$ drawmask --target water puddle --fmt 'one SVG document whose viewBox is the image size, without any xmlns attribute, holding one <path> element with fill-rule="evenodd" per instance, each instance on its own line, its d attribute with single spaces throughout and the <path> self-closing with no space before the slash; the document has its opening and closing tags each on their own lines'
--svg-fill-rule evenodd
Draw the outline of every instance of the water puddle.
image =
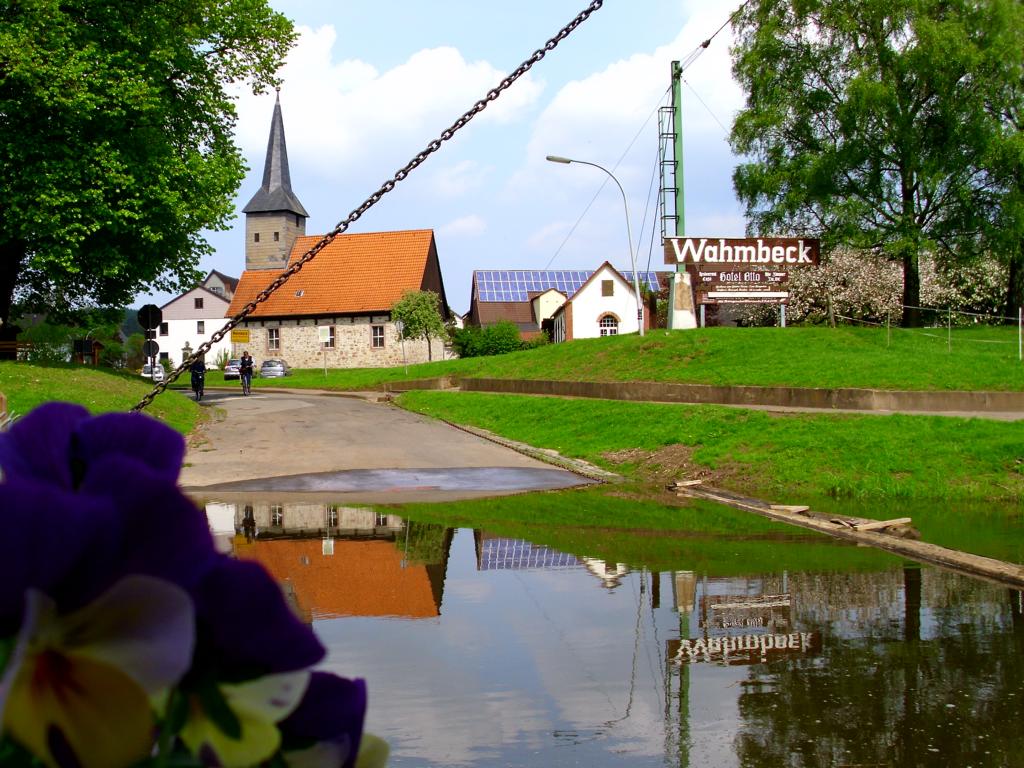
<svg viewBox="0 0 1024 768">
<path fill-rule="evenodd" d="M 731 524 L 691 536 L 666 537 L 639 531 L 612 539 L 593 531 L 560 532 L 558 541 L 537 542 L 502 531 L 474 530 L 408 520 L 389 509 L 314 503 L 253 503 L 208 503 L 210 522 L 225 549 L 265 565 L 330 651 L 325 666 L 342 675 L 366 677 L 371 697 L 367 728 L 390 741 L 394 766 L 880 766 L 984 766 L 1020 764 L 1019 724 L 1024 716 L 1024 603 L 1021 593 L 817 537 L 769 535 L 763 523 L 752 523 L 749 536 Z"/>
</svg>

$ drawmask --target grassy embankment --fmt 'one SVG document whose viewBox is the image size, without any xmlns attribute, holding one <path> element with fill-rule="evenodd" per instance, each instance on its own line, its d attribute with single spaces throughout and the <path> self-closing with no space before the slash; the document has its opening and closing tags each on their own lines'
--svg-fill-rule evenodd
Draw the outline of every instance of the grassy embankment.
<svg viewBox="0 0 1024 768">
<path fill-rule="evenodd" d="M 38 405 L 55 400 L 79 403 L 94 413 L 129 410 L 151 390 L 151 384 L 136 374 L 83 366 L 61 365 L 38 365 L 0 361 L 0 391 L 7 397 L 8 411 L 15 415 L 23 415 Z M 191 400 L 176 393 L 167 393 L 157 398 L 147 409 L 147 413 L 163 421 L 185 435 L 194 428 L 201 416 L 201 409 Z"/>
<path fill-rule="evenodd" d="M 343 390 L 373 389 L 389 382 L 445 376 L 457 376 L 594 381 L 644 381 L 731 385 L 875 388 L 909 390 L 1024 390 L 1024 367 L 1017 358 L 1017 329 L 985 327 L 953 329 L 950 352 L 945 329 L 891 330 L 891 341 L 885 329 L 801 327 L 752 329 L 714 328 L 682 332 L 653 331 L 642 338 L 635 335 L 576 341 L 503 356 L 445 361 L 387 369 L 328 369 L 303 369 L 286 379 L 254 380 L 254 386 L 281 386 Z M 219 372 L 210 372 L 208 382 L 210 386 L 223 381 Z"/>
</svg>

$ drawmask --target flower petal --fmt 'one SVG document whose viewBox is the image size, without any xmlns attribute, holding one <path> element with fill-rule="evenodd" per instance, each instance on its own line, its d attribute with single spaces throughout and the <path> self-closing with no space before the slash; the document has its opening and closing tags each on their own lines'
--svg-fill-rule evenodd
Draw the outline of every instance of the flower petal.
<svg viewBox="0 0 1024 768">
<path fill-rule="evenodd" d="M 218 557 L 205 513 L 171 481 L 137 462 L 133 462 L 122 456 L 109 455 L 94 462 L 82 487 L 83 494 L 107 495 L 119 511 L 123 532 L 123 545 L 114 565 L 118 573 L 142 573 L 168 580 L 190 590 L 196 586 Z"/>
<path fill-rule="evenodd" d="M 9 430 L 0 434 L 0 466 L 3 470 L 5 480 L 20 478 L 37 480 L 69 489 L 73 487 L 71 459 L 73 434 L 78 425 L 90 416 L 84 407 L 68 403 L 53 402 L 41 405 L 16 421 Z"/>
<path fill-rule="evenodd" d="M 244 680 L 265 675 L 305 669 L 320 661 L 325 652 L 311 628 L 301 623 L 284 599 L 281 589 L 259 564 L 222 557 L 208 573 L 195 594 L 199 624 L 200 643 L 208 652 L 221 680 Z"/>
<path fill-rule="evenodd" d="M 334 764 L 340 766 L 352 766 L 359 751 L 367 703 L 366 681 L 346 679 L 330 673 L 314 672 L 300 704 L 280 725 L 286 750 L 292 745 L 305 746 L 315 742 L 332 742 L 341 750 L 341 759 Z"/>
<path fill-rule="evenodd" d="M 355 765 L 355 768 L 385 768 L 389 753 L 389 746 L 384 740 L 370 733 L 364 733 L 363 739 Z"/>
<path fill-rule="evenodd" d="M 133 575 L 124 578 L 86 607 L 71 615 L 61 619 L 62 647 L 67 653 L 115 666 L 139 684 L 148 696 L 177 683 L 190 667 L 195 640 L 194 608 L 191 599 L 183 589 L 168 582 L 147 576 Z"/>
<path fill-rule="evenodd" d="M 68 602 L 79 606 L 78 596 L 96 583 L 92 575 L 98 560 L 108 569 L 112 560 L 116 561 L 111 543 L 120 539 L 117 529 L 107 525 L 111 512 L 109 503 L 97 499 L 83 498 L 66 491 L 25 478 L 11 478 L 0 485 L 3 533 L 0 537 L 0 562 L 3 566 L 4 586 L 0 591 L 0 635 L 12 634 L 20 626 L 25 590 L 32 588 L 45 592 L 62 605 Z"/>
<path fill-rule="evenodd" d="M 74 764 L 87 768 L 118 768 L 131 765 L 145 757 L 151 749 L 153 722 L 146 695 L 139 685 L 120 670 L 105 663 L 68 653 L 50 643 L 60 633 L 53 600 L 31 589 L 27 598 L 26 620 L 19 635 L 18 648 L 0 685 L 3 730 L 50 766 Z"/>
<path fill-rule="evenodd" d="M 280 747 L 281 735 L 276 723 L 288 715 L 297 705 L 309 680 L 309 673 L 304 671 L 280 675 L 271 675 L 246 683 L 222 686 L 222 691 L 232 711 L 237 717 L 241 727 L 241 738 L 232 738 L 226 734 L 196 705 L 180 734 L 182 740 L 190 750 L 206 763 L 233 768 L 256 765 L 271 757 Z"/>
<path fill-rule="evenodd" d="M 185 453 L 185 443 L 181 435 L 156 419 L 142 413 L 106 413 L 82 422 L 77 429 L 76 452 L 89 464 L 101 457 L 112 454 L 128 456 L 142 462 L 158 476 L 173 483 L 177 481 Z"/>
</svg>

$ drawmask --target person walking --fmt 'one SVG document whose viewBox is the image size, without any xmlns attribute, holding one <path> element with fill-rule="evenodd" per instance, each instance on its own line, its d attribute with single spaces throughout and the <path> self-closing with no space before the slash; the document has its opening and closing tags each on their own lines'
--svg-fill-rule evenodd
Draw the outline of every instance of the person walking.
<svg viewBox="0 0 1024 768">
<path fill-rule="evenodd" d="M 249 355 L 248 351 L 244 351 L 240 360 L 239 371 L 244 396 L 249 395 L 251 390 L 251 382 L 254 370 L 254 363 L 253 358 Z"/>
</svg>

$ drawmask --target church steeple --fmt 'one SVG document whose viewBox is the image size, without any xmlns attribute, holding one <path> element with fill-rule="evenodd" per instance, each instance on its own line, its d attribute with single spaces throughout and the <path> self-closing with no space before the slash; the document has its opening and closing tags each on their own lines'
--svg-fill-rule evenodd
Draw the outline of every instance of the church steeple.
<svg viewBox="0 0 1024 768">
<path fill-rule="evenodd" d="M 279 269 L 284 267 L 296 238 L 305 234 L 305 225 L 308 214 L 292 190 L 282 113 L 278 88 L 269 135 L 262 185 L 243 210 L 246 215 L 246 269 Z"/>
</svg>

